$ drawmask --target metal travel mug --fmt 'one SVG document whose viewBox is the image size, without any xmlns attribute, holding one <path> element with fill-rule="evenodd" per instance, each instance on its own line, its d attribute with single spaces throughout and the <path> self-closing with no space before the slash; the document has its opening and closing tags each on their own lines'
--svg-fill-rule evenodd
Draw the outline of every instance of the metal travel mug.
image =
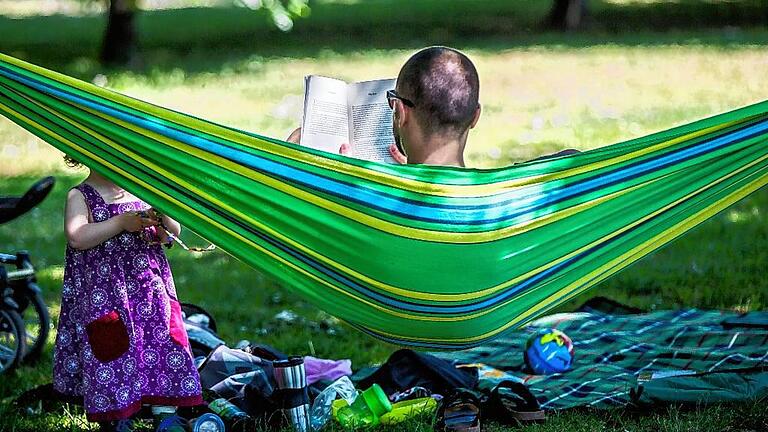
<svg viewBox="0 0 768 432">
<path fill-rule="evenodd" d="M 279 394 L 281 413 L 288 424 L 297 432 L 309 432 L 310 428 L 309 409 L 310 411 L 309 399 L 307 391 L 307 382 L 304 361 L 302 357 L 291 357 L 286 360 L 273 361 L 274 375 L 276 386 L 274 397 Z"/>
</svg>

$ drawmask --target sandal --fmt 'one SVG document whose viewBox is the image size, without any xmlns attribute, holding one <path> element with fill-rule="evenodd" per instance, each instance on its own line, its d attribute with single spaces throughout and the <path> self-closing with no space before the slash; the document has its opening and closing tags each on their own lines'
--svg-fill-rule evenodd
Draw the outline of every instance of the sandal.
<svg viewBox="0 0 768 432">
<path fill-rule="evenodd" d="M 466 389 L 457 389 L 453 394 L 443 399 L 440 404 L 437 413 L 436 430 L 450 432 L 480 432 L 481 417 L 480 400 L 474 392 Z"/>
<path fill-rule="evenodd" d="M 546 416 L 535 397 L 524 384 L 514 381 L 502 381 L 493 390 L 488 400 L 488 407 L 490 412 L 503 421 L 514 420 L 520 423 L 536 423 L 546 421 Z M 501 389 L 509 391 L 502 393 Z"/>
</svg>

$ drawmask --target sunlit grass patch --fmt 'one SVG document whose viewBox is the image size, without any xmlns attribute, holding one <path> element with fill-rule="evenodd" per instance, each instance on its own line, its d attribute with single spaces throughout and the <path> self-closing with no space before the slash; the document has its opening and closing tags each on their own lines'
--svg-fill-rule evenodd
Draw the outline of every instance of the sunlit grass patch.
<svg viewBox="0 0 768 432">
<path fill-rule="evenodd" d="M 467 50 L 478 66 L 481 77 L 482 118 L 471 134 L 467 151 L 471 165 L 482 167 L 499 166 L 562 148 L 590 149 L 642 135 L 755 102 L 768 93 L 768 49 L 758 45 L 729 50 L 699 46 L 625 47 L 600 45 L 575 50 L 514 48 L 500 51 Z M 372 51 L 331 55 L 317 59 L 284 59 L 248 58 L 223 64 L 221 73 L 188 74 L 181 69 L 145 74 L 117 72 L 105 76 L 106 85 L 115 90 L 156 104 L 271 137 L 284 138 L 300 123 L 303 93 L 303 77 L 307 74 L 324 74 L 352 81 L 396 76 L 401 65 L 410 54 L 410 50 Z M 0 166 L 0 176 L 60 169 L 59 153 L 6 120 L 0 120 L 0 153 L 8 163 Z"/>
</svg>

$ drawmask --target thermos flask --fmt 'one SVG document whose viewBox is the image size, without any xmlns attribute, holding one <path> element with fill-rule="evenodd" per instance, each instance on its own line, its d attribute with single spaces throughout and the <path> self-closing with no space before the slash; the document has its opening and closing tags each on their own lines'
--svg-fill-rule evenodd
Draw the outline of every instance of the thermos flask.
<svg viewBox="0 0 768 432">
<path fill-rule="evenodd" d="M 278 360 L 273 362 L 274 376 L 276 387 L 273 395 L 280 405 L 280 411 L 287 424 L 290 425 L 295 432 L 310 432 L 310 425 L 309 412 L 310 408 L 307 387 L 307 382 L 304 361 L 302 357 L 290 357 L 286 360 Z"/>
</svg>

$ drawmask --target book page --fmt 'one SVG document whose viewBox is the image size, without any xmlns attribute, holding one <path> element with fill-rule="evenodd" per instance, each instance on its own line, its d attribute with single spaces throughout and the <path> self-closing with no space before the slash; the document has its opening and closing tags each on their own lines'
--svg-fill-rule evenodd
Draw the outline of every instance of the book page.
<svg viewBox="0 0 768 432">
<path fill-rule="evenodd" d="M 395 79 L 386 79 L 349 84 L 349 117 L 350 143 L 353 147 L 352 156 L 362 159 L 373 161 L 391 163 L 395 162 L 389 152 L 389 146 L 395 143 L 392 128 L 392 113 L 386 98 L 386 92 L 395 88 Z"/>
<path fill-rule="evenodd" d="M 347 96 L 347 83 L 343 81 L 326 77 L 312 75 L 305 78 L 305 90 L 304 117 L 302 125 L 301 145 L 337 154 L 342 143 L 349 143 Z"/>
</svg>

